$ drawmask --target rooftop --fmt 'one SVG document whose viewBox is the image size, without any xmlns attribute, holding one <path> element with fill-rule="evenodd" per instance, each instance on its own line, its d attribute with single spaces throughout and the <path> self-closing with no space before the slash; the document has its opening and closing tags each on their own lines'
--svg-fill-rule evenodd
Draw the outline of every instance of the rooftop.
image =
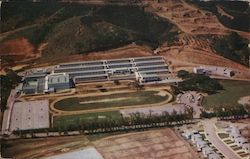
<svg viewBox="0 0 250 159">
<path fill-rule="evenodd" d="M 53 84 L 64 83 L 68 83 L 69 81 L 69 75 L 64 73 L 59 73 L 61 74 L 54 74 L 48 75 L 48 84 Z"/>
</svg>

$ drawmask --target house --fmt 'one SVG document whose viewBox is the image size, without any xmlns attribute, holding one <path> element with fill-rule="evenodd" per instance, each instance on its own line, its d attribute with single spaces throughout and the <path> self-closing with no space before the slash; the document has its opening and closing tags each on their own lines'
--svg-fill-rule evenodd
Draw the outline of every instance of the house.
<svg viewBox="0 0 250 159">
<path fill-rule="evenodd" d="M 201 149 L 207 146 L 208 146 L 206 142 L 201 139 L 196 142 L 196 146 L 199 152 L 200 150 L 201 152 Z"/>
<path fill-rule="evenodd" d="M 193 134 L 198 134 L 198 131 L 192 130 L 186 130 L 183 134 L 182 132 L 182 136 L 186 137 L 185 138 L 190 140 L 191 139 Z"/>
<path fill-rule="evenodd" d="M 226 128 L 225 127 L 225 132 L 229 134 L 232 132 L 232 128 L 230 127 Z"/>
<path fill-rule="evenodd" d="M 212 154 L 208 154 L 208 159 L 221 159 L 221 157 L 216 153 L 210 153 Z"/>
<path fill-rule="evenodd" d="M 241 137 L 239 129 L 235 127 L 231 127 L 231 134 L 230 132 L 229 136 L 231 139 L 231 140 L 235 141 L 235 139 Z"/>
<path fill-rule="evenodd" d="M 193 134 L 191 138 L 192 142 L 195 143 L 199 140 L 202 140 L 202 136 L 199 134 Z"/>
<path fill-rule="evenodd" d="M 202 148 L 202 152 L 204 156 L 204 157 L 208 157 L 209 154 L 215 153 L 211 147 L 207 146 Z"/>
<path fill-rule="evenodd" d="M 224 67 L 220 67 L 204 66 L 198 66 L 200 67 L 195 67 L 193 68 L 193 72 L 196 74 L 201 74 L 211 76 L 209 75 L 218 76 L 232 77 L 234 75 L 234 71 L 230 69 Z"/>
<path fill-rule="evenodd" d="M 247 153 L 250 153 L 250 143 L 243 143 L 242 145 L 242 149 Z"/>
<path fill-rule="evenodd" d="M 239 147 L 243 147 L 241 146 L 245 143 L 248 143 L 247 139 L 243 137 L 237 137 L 239 138 L 235 138 L 235 142 Z"/>
</svg>

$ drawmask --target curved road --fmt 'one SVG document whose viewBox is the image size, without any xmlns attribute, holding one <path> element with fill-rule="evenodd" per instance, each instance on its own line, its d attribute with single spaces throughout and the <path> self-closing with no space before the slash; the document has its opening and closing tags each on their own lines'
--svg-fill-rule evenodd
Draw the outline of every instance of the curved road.
<svg viewBox="0 0 250 159">
<path fill-rule="evenodd" d="M 215 129 L 215 124 L 214 126 L 215 122 L 214 119 L 210 119 L 212 120 L 205 120 L 203 123 L 207 139 L 224 155 L 229 159 L 241 159 L 241 157 L 236 154 L 221 140 L 218 136 Z"/>
</svg>

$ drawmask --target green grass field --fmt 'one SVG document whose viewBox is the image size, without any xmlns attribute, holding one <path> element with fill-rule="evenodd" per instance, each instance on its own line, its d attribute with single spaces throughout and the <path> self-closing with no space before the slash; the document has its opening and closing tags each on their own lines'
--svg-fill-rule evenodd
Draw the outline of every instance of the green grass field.
<svg viewBox="0 0 250 159">
<path fill-rule="evenodd" d="M 112 111 L 108 112 L 105 112 L 91 113 L 75 115 L 62 116 L 54 117 L 53 120 L 53 127 L 59 127 L 71 125 L 77 125 L 81 124 L 81 122 L 89 120 L 93 120 L 97 119 L 99 120 L 107 118 L 111 118 L 117 120 L 121 118 L 121 116 L 119 112 L 117 111 Z"/>
<path fill-rule="evenodd" d="M 112 107 L 129 106 L 159 103 L 164 101 L 168 99 L 169 97 L 168 95 L 164 96 L 159 95 L 157 91 L 138 91 L 140 92 L 123 93 L 107 95 L 91 97 L 78 98 L 76 97 L 64 99 L 55 103 L 55 108 L 61 110 L 67 111 L 86 110 L 93 109 L 108 108 Z"/>
<path fill-rule="evenodd" d="M 250 82 L 240 81 L 233 81 L 227 80 L 223 80 L 219 82 L 223 85 L 224 90 L 221 91 L 215 94 L 207 96 L 204 100 L 203 102 L 203 106 L 207 109 L 219 107 L 228 107 L 233 106 L 238 104 L 238 101 L 241 97 L 248 96 L 250 95 Z"/>
</svg>

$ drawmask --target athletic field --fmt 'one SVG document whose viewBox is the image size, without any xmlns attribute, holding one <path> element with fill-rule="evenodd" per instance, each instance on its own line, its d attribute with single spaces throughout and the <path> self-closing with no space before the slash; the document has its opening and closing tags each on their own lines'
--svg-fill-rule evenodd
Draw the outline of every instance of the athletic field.
<svg viewBox="0 0 250 159">
<path fill-rule="evenodd" d="M 89 110 L 111 108 L 118 107 L 142 105 L 151 104 L 155 104 L 163 102 L 169 99 L 170 98 L 167 91 L 137 91 L 137 92 L 119 93 L 107 95 L 94 96 L 88 97 L 78 97 L 66 98 L 59 101 L 54 104 L 54 108 L 59 110 L 66 111 Z"/>
</svg>

